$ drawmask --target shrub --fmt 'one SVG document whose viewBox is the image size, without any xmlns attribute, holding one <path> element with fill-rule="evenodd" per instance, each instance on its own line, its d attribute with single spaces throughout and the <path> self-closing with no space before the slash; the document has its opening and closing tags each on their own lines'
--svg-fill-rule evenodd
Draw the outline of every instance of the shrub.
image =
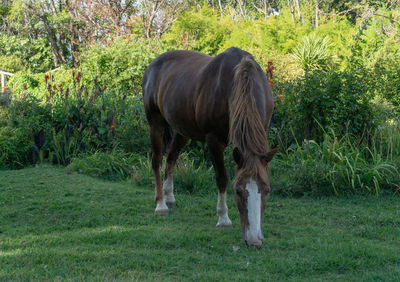
<svg viewBox="0 0 400 282">
<path fill-rule="evenodd" d="M 31 139 L 28 138 L 29 133 L 28 133 L 22 128 L 14 128 L 6 126 L 7 127 L 0 127 L 0 169 L 5 169 L 9 168 L 14 169 L 22 168 L 30 161 L 31 157 L 33 143 Z"/>
<path fill-rule="evenodd" d="M 158 55 L 163 52 L 163 48 L 157 41 L 153 41 L 131 37 L 121 37 L 115 39 L 110 45 L 106 47 L 99 45 L 94 45 L 82 54 L 82 58 L 81 69 L 85 76 L 85 84 L 91 85 L 96 77 L 97 83 L 102 86 L 106 86 L 110 91 L 114 91 L 119 96 L 132 94 L 139 95 L 143 74 L 145 70 L 152 60 Z M 132 90 L 132 77 L 136 88 Z"/>
<path fill-rule="evenodd" d="M 104 152 L 99 152 L 99 151 L 89 154 L 85 154 L 81 155 L 77 158 L 74 158 L 68 168 L 72 170 L 77 172 L 95 177 L 99 177 L 104 179 L 117 181 L 126 180 L 134 175 L 134 165 L 140 164 L 138 155 L 129 154 L 123 151 L 114 149 L 110 151 Z"/>
<path fill-rule="evenodd" d="M 331 45 L 327 36 L 323 37 L 315 34 L 311 34 L 304 37 L 300 43 L 293 49 L 292 54 L 294 58 L 298 61 L 305 71 L 316 70 L 325 70 L 331 68 L 334 62 L 334 57 L 330 50 Z"/>
<path fill-rule="evenodd" d="M 323 131 L 332 129 L 338 137 L 348 134 L 351 136 L 365 136 L 368 132 L 373 132 L 375 126 L 376 126 L 373 112 L 370 101 L 370 96 L 365 91 L 364 86 L 357 73 L 351 72 L 330 71 L 330 72 L 315 71 L 313 72 L 308 72 L 301 78 L 295 81 L 288 83 L 282 83 L 278 85 L 281 89 L 283 95 L 282 100 L 277 99 L 277 104 L 276 111 L 273 122 L 273 127 L 271 130 L 275 136 L 275 143 L 278 143 L 285 148 L 294 142 L 293 137 L 298 140 L 311 139 L 321 142 L 323 138 Z"/>
<path fill-rule="evenodd" d="M 196 166 L 193 159 L 189 158 L 187 154 L 181 154 L 181 156 L 177 163 L 176 172 L 174 178 L 174 184 L 175 190 L 179 193 L 202 194 L 208 194 L 217 192 L 217 187 L 215 183 L 213 168 L 205 163 Z"/>
<path fill-rule="evenodd" d="M 231 32 L 233 21 L 228 18 L 220 18 L 217 13 L 215 13 L 204 4 L 202 8 L 193 10 L 182 14 L 172 26 L 171 29 L 163 38 L 164 43 L 168 49 L 185 49 L 199 51 L 211 55 L 216 55 L 219 53 L 221 46 Z"/>
<path fill-rule="evenodd" d="M 348 135 L 338 138 L 333 132 L 325 133 L 322 142 L 318 143 L 312 140 L 290 147 L 287 151 L 274 160 L 272 165 L 273 175 L 273 187 L 275 192 L 288 195 L 302 195 L 307 194 L 316 196 L 323 195 L 363 192 L 362 193 L 370 192 L 378 194 L 384 189 L 398 191 L 400 187 L 399 183 L 400 179 L 398 166 L 400 159 L 400 151 L 398 147 L 400 143 L 400 129 L 391 127 L 390 134 L 388 129 L 377 131 L 374 136 L 372 143 L 367 146 L 366 142 L 355 143 Z M 390 137 L 394 133 L 395 138 Z"/>
</svg>

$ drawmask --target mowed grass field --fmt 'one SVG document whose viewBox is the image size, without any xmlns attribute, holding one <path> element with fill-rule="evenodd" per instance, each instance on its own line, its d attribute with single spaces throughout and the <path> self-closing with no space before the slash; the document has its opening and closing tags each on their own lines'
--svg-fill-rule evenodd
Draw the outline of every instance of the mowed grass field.
<svg viewBox="0 0 400 282">
<path fill-rule="evenodd" d="M 238 215 L 231 190 L 229 198 L 230 215 L 234 225 L 233 229 L 216 229 L 216 193 L 206 196 L 182 194 L 177 195 L 177 206 L 168 216 L 160 217 L 154 214 L 153 187 L 139 187 L 127 182 L 121 183 L 109 182 L 77 174 L 69 174 L 67 169 L 46 166 L 15 171 L 0 171 L 0 280 L 138 280 L 163 281 L 176 280 L 209 281 L 274 281 L 283 280 L 302 281 L 364 280 L 400 281 L 400 197 L 395 195 L 371 196 L 332 197 L 319 199 L 307 198 L 290 199 L 273 196 L 269 197 L 263 223 L 265 241 L 262 249 L 248 247 L 242 242 Z"/>
</svg>

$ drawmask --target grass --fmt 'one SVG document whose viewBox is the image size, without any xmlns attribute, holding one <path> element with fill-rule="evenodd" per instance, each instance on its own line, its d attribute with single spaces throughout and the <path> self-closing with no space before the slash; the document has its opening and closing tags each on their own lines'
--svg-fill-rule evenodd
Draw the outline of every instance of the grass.
<svg viewBox="0 0 400 282">
<path fill-rule="evenodd" d="M 400 280 L 400 197 L 395 195 L 313 198 L 283 198 L 276 196 L 269 197 L 263 224 L 265 240 L 262 250 L 245 246 L 241 241 L 238 213 L 231 194 L 229 198 L 230 215 L 234 225 L 233 229 L 216 229 L 216 193 L 204 196 L 177 195 L 177 207 L 166 217 L 154 216 L 153 192 L 151 186 L 137 187 L 127 182 L 109 182 L 70 172 L 66 169 L 45 166 L 13 171 L 0 171 L 0 280 L 146 280 L 155 281 L 188 280 L 218 281 L 283 280 L 302 281 L 341 280 Z"/>
</svg>

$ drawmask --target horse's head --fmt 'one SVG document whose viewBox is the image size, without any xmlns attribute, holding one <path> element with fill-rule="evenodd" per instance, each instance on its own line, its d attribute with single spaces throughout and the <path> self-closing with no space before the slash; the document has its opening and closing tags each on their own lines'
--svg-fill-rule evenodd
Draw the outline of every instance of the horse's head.
<svg viewBox="0 0 400 282">
<path fill-rule="evenodd" d="M 267 164 L 271 161 L 277 150 L 276 148 L 263 155 L 259 155 L 249 152 L 242 152 L 236 147 L 233 152 L 233 157 L 236 164 L 236 172 L 234 190 L 235 200 L 239 211 L 243 237 L 246 244 L 261 247 L 263 239 L 262 228 L 261 229 L 263 215 L 266 201 L 266 197 L 270 189 L 269 176 L 267 170 Z"/>
</svg>

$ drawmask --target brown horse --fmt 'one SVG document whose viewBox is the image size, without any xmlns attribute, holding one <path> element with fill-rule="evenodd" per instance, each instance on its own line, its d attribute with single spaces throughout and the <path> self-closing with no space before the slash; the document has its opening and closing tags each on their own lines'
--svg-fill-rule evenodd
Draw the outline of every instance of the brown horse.
<svg viewBox="0 0 400 282">
<path fill-rule="evenodd" d="M 268 150 L 267 133 L 274 105 L 271 89 L 262 70 L 251 54 L 237 48 L 230 48 L 215 57 L 192 51 L 170 51 L 158 56 L 148 67 L 143 76 L 143 97 L 146 116 L 149 123 L 152 153 L 152 166 L 155 177 L 155 198 L 157 214 L 168 214 L 168 208 L 176 205 L 173 190 L 173 170 L 181 149 L 187 142 L 189 138 L 207 142 L 215 173 L 216 181 L 219 190 L 217 207 L 218 227 L 232 227 L 226 203 L 226 189 L 229 178 L 224 163 L 224 149 L 231 142 L 234 147 L 233 156 L 237 166 L 234 186 L 235 198 L 240 215 L 243 237 L 246 243 L 260 247 L 263 239 L 261 224 L 265 206 L 266 196 L 270 190 L 268 173 L 266 167 L 276 153 L 276 149 Z M 167 147 L 167 159 L 164 184 L 162 184 L 160 170 L 162 159 L 163 146 Z"/>
</svg>

